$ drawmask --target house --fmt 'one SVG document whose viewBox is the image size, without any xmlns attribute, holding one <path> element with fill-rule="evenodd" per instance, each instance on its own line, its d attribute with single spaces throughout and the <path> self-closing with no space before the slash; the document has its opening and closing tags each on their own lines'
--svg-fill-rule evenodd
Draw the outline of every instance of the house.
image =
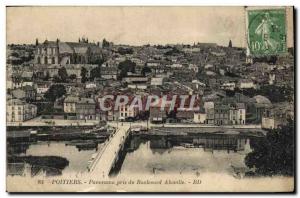
<svg viewBox="0 0 300 198">
<path fill-rule="evenodd" d="M 273 129 L 277 128 L 277 124 L 275 124 L 275 118 L 273 117 L 262 117 L 262 120 L 261 127 L 265 129 Z"/>
<path fill-rule="evenodd" d="M 135 83 L 147 83 L 148 81 L 148 77 L 140 76 L 137 75 L 133 76 L 128 76 L 123 78 L 122 81 L 128 83 L 132 83 L 130 84 Z"/>
<path fill-rule="evenodd" d="M 178 63 L 174 63 L 168 67 L 175 68 L 182 68 L 184 66 L 182 64 Z"/>
<path fill-rule="evenodd" d="M 150 114 L 149 118 L 151 122 L 156 123 L 160 123 L 165 122 L 165 121 L 167 117 L 166 112 L 163 110 L 161 110 L 160 106 L 151 106 L 150 109 Z"/>
<path fill-rule="evenodd" d="M 82 120 L 95 120 L 96 118 L 96 102 L 91 98 L 83 98 L 75 96 L 68 96 L 64 101 L 64 112 L 70 114 L 76 114 L 77 119 Z"/>
<path fill-rule="evenodd" d="M 205 102 L 204 102 L 203 106 L 205 114 L 206 114 L 206 119 L 205 123 L 208 124 L 214 124 L 214 102 L 212 101 L 207 101 Z"/>
<path fill-rule="evenodd" d="M 128 103 L 127 105 L 123 105 L 119 107 L 119 120 L 123 120 L 124 121 L 130 119 L 135 119 L 138 114 L 138 107 L 130 107 L 130 106 Z"/>
<path fill-rule="evenodd" d="M 102 68 L 101 69 L 101 78 L 105 79 L 109 80 L 107 79 L 112 79 L 117 80 L 118 72 L 118 71 L 117 67 L 104 67 Z"/>
<path fill-rule="evenodd" d="M 37 94 L 42 94 L 42 95 L 46 93 L 49 89 L 51 85 L 52 84 L 46 83 L 38 83 L 35 85 Z"/>
<path fill-rule="evenodd" d="M 7 122 L 23 122 L 27 120 L 29 120 L 36 117 L 37 113 L 37 106 L 35 105 L 26 103 L 26 102 L 19 99 L 11 99 L 7 101 L 7 111 L 6 118 Z"/>
<path fill-rule="evenodd" d="M 194 123 L 205 124 L 207 119 L 207 115 L 204 109 L 199 110 L 201 111 L 195 112 L 194 113 Z"/>
<path fill-rule="evenodd" d="M 261 122 L 262 128 L 273 129 L 279 128 L 283 125 L 285 125 L 288 123 L 288 119 L 294 119 L 294 109 L 293 111 L 294 106 L 293 104 L 289 104 L 286 102 L 282 102 L 284 103 L 279 103 L 275 105 L 271 108 L 265 109 L 262 116 L 262 124 Z"/>
<path fill-rule="evenodd" d="M 195 53 L 200 52 L 201 49 L 198 47 L 192 47 L 188 48 L 186 47 L 181 50 L 184 51 L 186 53 Z"/>
<path fill-rule="evenodd" d="M 270 100 L 264 96 L 258 95 L 250 99 L 249 102 L 247 109 L 248 111 L 246 120 L 252 123 L 261 123 L 264 112 L 266 112 L 266 110 L 268 110 L 272 108 L 272 104 Z"/>
<path fill-rule="evenodd" d="M 85 84 L 85 88 L 88 89 L 92 89 L 97 87 L 96 83 L 92 82 L 86 82 Z"/>
<path fill-rule="evenodd" d="M 147 89 L 148 85 L 143 83 L 144 84 L 128 84 L 128 86 L 127 87 L 132 89 L 136 89 L 145 90 Z"/>
<path fill-rule="evenodd" d="M 76 108 L 75 112 L 76 112 L 77 119 L 82 120 L 95 120 L 96 118 L 96 104 L 94 100 L 95 99 L 89 98 L 83 98 L 79 97 L 77 102 L 76 104 Z"/>
<path fill-rule="evenodd" d="M 225 82 L 227 83 L 223 83 L 220 87 L 222 88 L 220 89 L 229 90 L 233 91 L 234 90 L 236 86 L 234 82 Z"/>
<path fill-rule="evenodd" d="M 203 108 L 204 107 L 206 113 L 209 109 L 213 109 L 214 107 L 214 102 L 212 101 L 208 101 L 204 102 Z"/>
<path fill-rule="evenodd" d="M 237 125 L 235 124 L 241 125 L 245 125 L 246 123 L 246 113 L 245 104 L 243 103 L 237 103 L 235 104 L 231 104 L 230 107 L 230 111 L 229 116 L 230 124 L 233 125 Z"/>
<path fill-rule="evenodd" d="M 188 69 L 194 71 L 192 72 L 198 73 L 198 69 L 199 70 L 197 65 L 193 64 L 189 64 L 188 67 Z"/>
<path fill-rule="evenodd" d="M 206 87 L 206 84 L 201 82 L 198 80 L 193 80 L 192 82 L 193 86 L 197 89 Z"/>
<path fill-rule="evenodd" d="M 163 85 L 163 77 L 152 77 L 151 80 L 150 84 L 153 86 L 158 86 Z"/>
<path fill-rule="evenodd" d="M 208 109 L 204 112 L 206 112 L 206 124 L 213 125 L 215 122 L 215 115 L 214 108 L 209 108 L 211 109 Z"/>
<path fill-rule="evenodd" d="M 79 97 L 69 96 L 66 99 L 65 97 L 64 104 L 64 112 L 67 113 L 76 113 L 76 104 L 78 103 L 79 99 Z"/>
<path fill-rule="evenodd" d="M 214 107 L 214 124 L 217 125 L 229 125 L 230 123 L 230 109 L 229 105 L 220 103 L 216 103 Z"/>
<path fill-rule="evenodd" d="M 96 120 L 105 121 L 109 120 L 108 119 L 108 115 L 107 117 L 108 114 L 107 111 L 103 111 L 100 109 L 96 109 Z"/>
<path fill-rule="evenodd" d="M 239 88 L 242 89 L 248 89 L 252 88 L 255 89 L 256 87 L 256 86 L 252 80 L 248 79 L 243 79 L 239 81 Z"/>
<path fill-rule="evenodd" d="M 176 114 L 176 117 L 179 121 L 184 122 L 193 122 L 194 116 L 194 111 L 190 110 L 178 110 Z"/>
<path fill-rule="evenodd" d="M 146 64 L 146 66 L 151 67 L 156 67 L 160 66 L 160 62 L 158 61 L 150 60 L 152 61 L 148 61 Z"/>
<path fill-rule="evenodd" d="M 112 110 L 107 111 L 107 120 L 110 121 L 117 121 L 118 120 L 120 115 L 119 114 L 119 110 L 114 110 L 114 108 L 110 109 Z"/>
</svg>

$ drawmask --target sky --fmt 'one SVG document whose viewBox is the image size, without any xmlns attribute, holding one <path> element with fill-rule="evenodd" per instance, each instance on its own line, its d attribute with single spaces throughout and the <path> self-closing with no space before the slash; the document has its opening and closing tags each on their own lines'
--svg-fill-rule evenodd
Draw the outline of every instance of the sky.
<svg viewBox="0 0 300 198">
<path fill-rule="evenodd" d="M 61 41 L 78 41 L 79 37 L 85 36 L 91 41 L 100 41 L 104 38 L 117 44 L 141 45 L 146 44 L 191 44 L 199 42 L 211 42 L 226 46 L 231 39 L 234 46 L 241 47 L 246 47 L 246 28 L 245 11 L 243 7 L 7 7 L 7 44 L 35 43 L 37 37 L 41 43 L 46 39 L 55 41 L 58 37 Z M 292 35 L 288 40 L 288 45 L 292 45 Z"/>
</svg>

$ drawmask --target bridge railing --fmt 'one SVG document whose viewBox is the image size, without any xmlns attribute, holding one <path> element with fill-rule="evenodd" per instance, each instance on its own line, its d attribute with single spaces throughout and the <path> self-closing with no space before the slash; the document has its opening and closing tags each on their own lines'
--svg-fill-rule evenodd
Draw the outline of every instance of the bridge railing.
<svg viewBox="0 0 300 198">
<path fill-rule="evenodd" d="M 92 162 L 88 167 L 88 171 L 90 172 L 93 171 L 94 167 L 95 169 L 95 166 L 98 162 L 106 149 L 108 144 L 111 142 L 113 137 L 120 129 L 117 129 L 113 134 L 113 135 L 109 137 L 109 139 L 104 142 L 104 145 L 100 152 L 98 152 L 95 158 Z"/>
<path fill-rule="evenodd" d="M 115 152 L 117 155 L 119 153 L 122 146 L 123 145 L 124 145 L 128 135 L 130 131 L 130 127 L 126 132 L 125 130 L 125 136 L 121 136 L 121 139 L 116 151 Z M 111 164 L 109 168 L 109 170 L 111 170 L 115 162 Z M 117 158 L 114 158 L 114 162 L 115 160 Z"/>
<path fill-rule="evenodd" d="M 114 137 L 121 129 L 118 128 L 108 140 L 104 142 L 104 147 L 102 148 L 100 152 L 98 152 L 95 158 L 89 166 L 87 167 L 89 172 L 93 171 L 99 161 L 104 153 L 106 151 L 107 147 L 113 139 Z M 120 142 L 120 144 L 123 144 L 125 142 L 126 138 L 129 133 L 130 129 L 129 129 L 125 131 L 125 137 L 122 136 Z M 119 151 L 120 147 L 121 146 L 118 146 L 118 150 L 116 151 Z M 113 165 L 112 163 L 111 166 Z M 123 141 L 122 139 L 123 137 Z"/>
</svg>

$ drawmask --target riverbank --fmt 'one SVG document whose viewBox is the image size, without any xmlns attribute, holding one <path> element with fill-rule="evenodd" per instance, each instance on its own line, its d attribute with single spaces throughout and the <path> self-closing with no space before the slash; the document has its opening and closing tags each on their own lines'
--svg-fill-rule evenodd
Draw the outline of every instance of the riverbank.
<svg viewBox="0 0 300 198">
<path fill-rule="evenodd" d="M 55 119 L 42 119 L 41 116 L 24 122 L 7 122 L 6 125 L 9 126 L 18 126 L 31 127 L 35 127 L 58 126 L 56 127 L 77 126 L 90 127 L 99 125 L 101 121 L 97 120 L 73 120 Z"/>
</svg>

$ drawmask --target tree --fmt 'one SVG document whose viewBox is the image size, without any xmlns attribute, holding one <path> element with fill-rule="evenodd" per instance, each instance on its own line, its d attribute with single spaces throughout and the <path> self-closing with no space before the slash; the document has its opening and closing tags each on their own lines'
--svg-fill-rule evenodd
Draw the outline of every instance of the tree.
<svg viewBox="0 0 300 198">
<path fill-rule="evenodd" d="M 96 78 L 100 78 L 101 76 L 101 68 L 102 67 L 98 66 L 97 67 L 92 69 L 90 73 L 90 80 L 94 80 Z"/>
<path fill-rule="evenodd" d="M 57 83 L 60 83 L 61 81 L 60 77 L 56 75 L 54 76 L 53 77 L 53 81 Z"/>
<path fill-rule="evenodd" d="M 87 81 L 87 69 L 83 67 L 81 69 L 81 82 L 84 83 Z"/>
<path fill-rule="evenodd" d="M 265 137 L 256 141 L 252 141 L 251 144 L 253 151 L 248 154 L 245 159 L 246 165 L 251 168 L 256 167 L 255 173 L 259 175 L 268 176 L 279 175 L 290 176 L 294 175 L 294 164 L 295 158 L 294 151 L 295 147 L 294 142 L 294 122 L 290 119 L 287 125 L 281 127 L 281 128 L 270 130 Z"/>
<path fill-rule="evenodd" d="M 59 68 L 58 73 L 59 79 L 60 77 L 61 82 L 67 82 L 68 76 L 67 72 L 65 67 L 60 67 L 62 68 Z"/>
<path fill-rule="evenodd" d="M 73 81 L 77 78 L 76 74 L 71 74 L 69 77 L 69 79 Z"/>
<path fill-rule="evenodd" d="M 127 76 L 127 72 L 130 72 L 135 73 L 135 69 L 136 63 L 135 63 L 130 60 L 126 60 L 121 62 L 120 62 L 118 66 L 118 69 L 121 70 L 120 74 L 119 78 L 120 77 L 121 80 L 122 78 Z"/>
<path fill-rule="evenodd" d="M 102 47 L 105 48 L 109 47 L 109 45 L 110 45 L 108 41 L 104 38 L 102 42 Z"/>
<path fill-rule="evenodd" d="M 181 53 L 182 52 L 175 47 L 172 48 L 172 49 L 164 53 L 165 55 L 169 56 L 173 55 L 177 55 Z"/>
<path fill-rule="evenodd" d="M 144 66 L 141 72 L 143 76 L 146 76 L 146 73 L 151 73 L 152 71 L 148 66 Z"/>
<path fill-rule="evenodd" d="M 118 53 L 122 55 L 129 54 L 133 54 L 133 49 L 131 48 L 127 48 L 119 47 L 118 49 Z"/>
<path fill-rule="evenodd" d="M 59 98 L 65 94 L 66 94 L 66 90 L 64 85 L 59 84 L 55 84 L 51 86 L 45 94 L 44 96 L 47 101 L 53 102 L 58 98 Z"/>
<path fill-rule="evenodd" d="M 267 97 L 273 103 L 288 101 L 292 101 L 293 99 L 293 87 L 289 86 L 282 87 L 274 85 L 263 85 L 265 86 L 261 86 L 259 90 L 255 89 L 251 88 L 252 89 L 238 89 L 237 87 L 236 91 L 245 95 L 249 97 L 253 97 L 256 95 L 261 95 Z"/>
</svg>

